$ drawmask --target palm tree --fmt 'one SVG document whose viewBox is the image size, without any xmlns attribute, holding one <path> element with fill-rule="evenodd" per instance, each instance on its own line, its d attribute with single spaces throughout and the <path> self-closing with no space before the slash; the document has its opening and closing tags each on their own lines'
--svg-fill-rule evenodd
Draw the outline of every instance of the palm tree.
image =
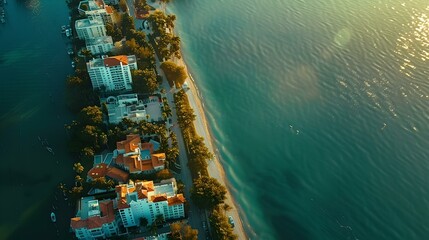
<svg viewBox="0 0 429 240">
<path fill-rule="evenodd" d="M 75 182 L 77 187 L 78 182 L 82 187 L 83 178 L 82 180 L 82 177 L 80 175 L 76 175 L 75 178 Z"/>
<path fill-rule="evenodd" d="M 161 225 L 164 221 L 164 216 L 160 214 L 158 215 L 157 215 L 155 220 L 154 223 L 154 224 L 159 225 Z"/>
<path fill-rule="evenodd" d="M 76 162 L 73 166 L 73 170 L 77 171 L 75 172 L 79 174 L 83 172 L 84 168 L 79 161 L 77 164 Z"/>
<path fill-rule="evenodd" d="M 140 226 L 144 227 L 145 229 L 148 225 L 148 220 L 146 218 L 142 217 L 141 219 L 140 217 Z"/>
<path fill-rule="evenodd" d="M 223 208 L 223 209 L 225 213 L 225 215 L 227 211 L 232 210 L 232 207 L 225 203 L 222 208 Z"/>
<path fill-rule="evenodd" d="M 82 49 L 84 50 L 81 50 L 81 54 L 84 56 L 85 60 L 86 63 L 87 59 L 89 59 L 93 57 L 93 56 L 90 50 L 86 49 Z"/>
<path fill-rule="evenodd" d="M 156 234 L 158 229 L 156 224 L 154 221 L 151 226 L 150 224 L 150 229 L 149 229 L 152 234 L 155 235 Z"/>
</svg>

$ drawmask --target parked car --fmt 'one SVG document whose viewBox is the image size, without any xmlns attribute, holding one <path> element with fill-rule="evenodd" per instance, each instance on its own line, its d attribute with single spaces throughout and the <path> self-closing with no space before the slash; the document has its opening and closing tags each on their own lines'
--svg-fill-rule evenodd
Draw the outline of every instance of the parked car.
<svg viewBox="0 0 429 240">
<path fill-rule="evenodd" d="M 233 228 L 235 225 L 235 224 L 232 216 L 229 216 L 228 218 L 229 222 Z"/>
</svg>

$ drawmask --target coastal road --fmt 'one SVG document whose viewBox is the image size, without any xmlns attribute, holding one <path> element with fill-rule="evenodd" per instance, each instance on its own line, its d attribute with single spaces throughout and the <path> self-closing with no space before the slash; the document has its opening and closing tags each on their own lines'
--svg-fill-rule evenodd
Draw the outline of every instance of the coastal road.
<svg viewBox="0 0 429 240">
<path fill-rule="evenodd" d="M 176 178 L 182 180 L 185 186 L 185 195 L 186 199 L 189 204 L 188 218 L 188 222 L 191 227 L 198 230 L 198 239 L 207 239 L 208 235 L 205 231 L 202 222 L 206 220 L 205 213 L 192 203 L 192 201 L 190 198 L 190 190 L 193 184 L 191 174 L 189 169 L 187 165 L 188 161 L 185 144 L 183 140 L 182 133 L 177 123 L 177 118 L 176 109 L 173 96 L 175 89 L 171 89 L 162 71 L 159 67 L 160 63 L 156 56 L 156 65 L 158 73 L 163 77 L 163 82 L 162 86 L 167 92 L 165 95 L 172 110 L 172 117 L 171 117 L 173 125 L 170 130 L 176 134 L 179 147 L 179 156 L 181 168 L 181 172 L 179 176 L 176 176 Z"/>
</svg>

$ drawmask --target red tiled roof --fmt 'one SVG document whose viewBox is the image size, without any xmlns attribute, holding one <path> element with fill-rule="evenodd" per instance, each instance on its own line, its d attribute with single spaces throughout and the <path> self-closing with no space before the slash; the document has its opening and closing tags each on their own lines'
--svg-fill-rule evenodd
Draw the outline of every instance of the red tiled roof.
<svg viewBox="0 0 429 240">
<path fill-rule="evenodd" d="M 118 202 L 117 207 L 118 205 L 118 209 L 123 209 L 131 207 L 127 204 L 125 199 L 119 199 Z"/>
<path fill-rule="evenodd" d="M 71 218 L 71 226 L 73 229 L 77 229 L 81 228 L 86 227 L 87 223 L 86 224 L 86 220 L 81 220 L 81 218 L 79 217 L 73 217 L 75 218 Z"/>
<path fill-rule="evenodd" d="M 164 165 L 165 157 L 166 159 L 165 153 L 158 153 L 156 154 L 152 154 L 152 165 L 155 167 L 163 166 Z"/>
<path fill-rule="evenodd" d="M 88 171 L 87 175 L 92 178 L 94 179 L 107 176 L 118 181 L 119 182 L 127 182 L 129 174 L 119 169 L 114 167 L 110 167 L 104 163 L 100 163 Z"/>
<path fill-rule="evenodd" d="M 183 204 L 186 201 L 183 195 L 184 194 L 177 194 L 176 196 L 169 198 L 168 199 L 168 205 L 170 206 L 179 204 Z"/>
<path fill-rule="evenodd" d="M 128 135 L 126 140 L 117 142 L 117 149 L 122 150 L 126 153 L 135 152 L 138 147 L 141 151 L 145 150 L 149 150 L 151 156 L 151 160 L 142 160 L 140 156 L 138 155 L 124 156 L 123 154 L 119 154 L 114 161 L 119 165 L 126 166 L 130 173 L 154 170 L 157 167 L 164 166 L 165 157 L 165 153 L 153 154 L 154 148 L 153 143 L 141 143 L 139 135 L 132 134 L 134 135 Z"/>
<path fill-rule="evenodd" d="M 107 176 L 113 179 L 115 179 L 119 182 L 123 182 L 123 183 L 127 182 L 129 175 L 129 174 L 117 168 L 113 167 L 109 167 L 109 168 L 106 175 Z"/>
<path fill-rule="evenodd" d="M 131 135 L 127 135 L 126 140 L 120 141 L 121 142 L 117 142 L 117 149 L 120 150 L 125 150 L 126 153 L 133 151 L 137 148 L 139 147 L 140 139 L 139 135 L 135 134 L 129 134 Z"/>
<path fill-rule="evenodd" d="M 101 163 L 99 164 L 98 164 L 88 171 L 87 175 L 92 178 L 95 179 L 95 178 L 104 177 L 106 174 L 108 167 L 105 163 Z"/>
<path fill-rule="evenodd" d="M 153 196 L 152 197 L 151 201 L 154 202 L 168 201 L 167 200 L 167 195 L 165 194 L 162 194 Z"/>
<path fill-rule="evenodd" d="M 104 65 L 107 67 L 111 67 L 120 65 L 122 63 L 124 65 L 128 65 L 128 57 L 125 55 L 118 55 L 120 56 L 116 56 L 105 58 L 104 59 Z"/>
<path fill-rule="evenodd" d="M 110 200 L 99 201 L 100 210 L 101 212 L 101 216 L 94 216 L 87 219 L 83 220 L 79 217 L 71 218 L 71 222 L 70 226 L 74 229 L 84 228 L 85 227 L 89 229 L 97 228 L 101 228 L 103 224 L 114 222 L 115 218 L 113 206 L 113 202 Z"/>
<path fill-rule="evenodd" d="M 106 4 L 105 9 L 108 14 L 112 14 L 113 13 L 113 9 L 109 6 L 107 5 Z"/>
</svg>

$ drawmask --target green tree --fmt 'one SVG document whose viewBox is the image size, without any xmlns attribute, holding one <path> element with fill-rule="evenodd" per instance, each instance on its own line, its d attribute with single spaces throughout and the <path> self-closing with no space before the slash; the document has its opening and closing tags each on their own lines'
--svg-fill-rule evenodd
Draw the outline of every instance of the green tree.
<svg viewBox="0 0 429 240">
<path fill-rule="evenodd" d="M 106 27 L 106 35 L 111 36 L 113 41 L 116 42 L 122 39 L 122 35 L 121 31 L 117 26 L 110 23 L 107 23 L 105 27 Z"/>
<path fill-rule="evenodd" d="M 193 229 L 188 225 L 187 225 L 180 223 L 173 223 L 171 224 L 170 225 L 171 232 L 170 239 L 173 240 L 197 240 L 198 238 L 198 230 L 194 229 Z"/>
<path fill-rule="evenodd" d="M 158 87 L 159 86 L 157 81 L 155 72 L 153 70 L 145 69 L 143 70 L 135 70 L 132 72 L 133 86 L 133 90 L 138 93 L 153 93 Z"/>
<path fill-rule="evenodd" d="M 229 224 L 228 219 L 225 214 L 224 215 L 221 209 L 215 208 L 212 212 L 209 219 L 213 235 L 213 239 L 218 240 L 233 240 L 237 239 L 237 237 L 233 232 L 232 226 Z"/>
<path fill-rule="evenodd" d="M 128 8 L 126 0 L 120 0 L 119 2 L 119 6 L 121 10 L 121 11 L 126 12 L 127 12 Z"/>
<path fill-rule="evenodd" d="M 193 186 L 191 189 L 191 197 L 196 205 L 201 208 L 208 209 L 212 209 L 216 206 L 223 203 L 226 198 L 226 188 L 217 181 L 217 179 L 206 176 L 202 176 L 202 177 L 195 179 Z"/>
<path fill-rule="evenodd" d="M 77 174 L 81 174 L 84 170 L 84 168 L 79 161 L 78 163 L 74 163 L 73 168 L 73 169 Z"/>
<path fill-rule="evenodd" d="M 82 109 L 78 116 L 78 120 L 81 124 L 86 125 L 92 125 L 96 126 L 101 124 L 103 119 L 103 114 L 99 106 L 89 106 Z"/>
<path fill-rule="evenodd" d="M 176 86 L 176 88 L 180 88 L 183 84 L 187 78 L 187 73 L 183 66 L 179 66 L 173 62 L 169 61 L 165 61 L 167 62 L 163 62 L 160 66 L 163 71 L 165 74 L 170 84 L 170 86 L 173 82 Z"/>
<path fill-rule="evenodd" d="M 102 146 L 107 144 L 107 135 L 97 127 L 90 125 L 85 125 L 82 130 L 78 136 L 78 137 L 80 141 L 83 146 L 90 146 L 96 151 L 100 150 L 101 146 Z"/>
<path fill-rule="evenodd" d="M 76 175 L 75 178 L 75 183 L 78 184 L 79 183 L 81 185 L 83 181 L 82 177 L 80 175 Z"/>
<path fill-rule="evenodd" d="M 229 205 L 225 203 L 224 203 L 222 207 L 223 211 L 224 209 L 224 213 L 225 213 L 230 210 L 232 210 L 232 207 Z"/>
<path fill-rule="evenodd" d="M 110 179 L 108 180 L 104 177 L 100 177 L 95 179 L 91 182 L 91 185 L 95 188 L 108 190 L 112 188 L 116 184 Z"/>
<path fill-rule="evenodd" d="M 70 86 L 76 86 L 80 87 L 83 83 L 83 80 L 77 76 L 68 76 L 67 79 L 67 85 Z"/>
<path fill-rule="evenodd" d="M 92 91 L 91 82 L 88 75 L 86 71 L 84 73 L 79 70 L 76 70 L 76 76 L 71 76 L 67 77 L 66 82 L 66 103 L 69 108 L 74 112 L 78 112 L 84 107 L 99 102 L 99 100 L 96 92 Z"/>
<path fill-rule="evenodd" d="M 92 161 L 95 154 L 95 152 L 93 148 L 94 147 L 92 147 L 86 146 L 88 147 L 84 147 L 81 151 L 81 156 L 83 160 L 88 161 Z"/>
<path fill-rule="evenodd" d="M 159 225 L 163 224 L 165 220 L 164 221 L 164 216 L 162 214 L 158 214 L 160 215 L 157 215 L 155 219 L 154 224 Z"/>
<path fill-rule="evenodd" d="M 70 191 L 69 193 L 75 198 L 81 197 L 80 196 L 83 190 L 83 187 L 81 186 L 74 186 Z"/>
<path fill-rule="evenodd" d="M 134 21 L 133 17 L 130 16 L 126 13 L 125 13 L 121 15 L 121 27 L 123 36 L 126 36 L 127 38 L 131 38 L 132 34 L 132 30 L 135 30 Z"/>
<path fill-rule="evenodd" d="M 140 219 L 140 226 L 145 227 L 146 228 L 148 224 L 148 220 L 146 218 L 142 217 Z"/>
<path fill-rule="evenodd" d="M 156 178 L 160 180 L 167 179 L 169 179 L 173 177 L 173 175 L 168 169 L 164 169 L 156 173 Z"/>
<path fill-rule="evenodd" d="M 92 52 L 91 51 L 87 49 L 83 49 L 82 51 L 81 49 L 81 53 L 84 57 L 86 63 L 88 61 L 86 60 L 93 58 Z"/>
</svg>

